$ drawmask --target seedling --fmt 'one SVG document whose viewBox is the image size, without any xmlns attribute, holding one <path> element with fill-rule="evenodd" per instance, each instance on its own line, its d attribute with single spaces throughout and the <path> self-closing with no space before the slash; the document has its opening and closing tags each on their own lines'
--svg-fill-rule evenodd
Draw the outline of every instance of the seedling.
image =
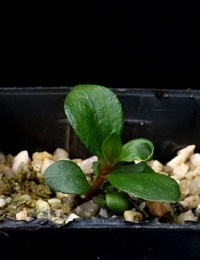
<svg viewBox="0 0 200 260">
<path fill-rule="evenodd" d="M 46 182 L 52 190 L 61 192 L 81 195 L 86 200 L 94 199 L 95 202 L 106 206 L 115 212 L 122 212 L 129 208 L 130 195 L 131 196 L 151 201 L 176 203 L 180 197 L 180 191 L 179 186 L 175 180 L 168 176 L 154 172 L 152 168 L 148 166 L 147 162 L 153 159 L 154 145 L 150 140 L 143 138 L 137 138 L 123 144 L 121 136 L 124 125 L 124 118 L 122 106 L 115 93 L 110 89 L 102 86 L 101 85 L 78 85 L 72 88 L 66 96 L 64 103 L 64 111 L 71 126 L 81 141 L 90 152 L 98 157 L 98 161 L 94 165 L 94 181 L 90 185 L 82 169 L 74 162 L 70 160 L 61 160 L 54 163 L 48 167 L 44 174 L 44 178 Z"/>
</svg>

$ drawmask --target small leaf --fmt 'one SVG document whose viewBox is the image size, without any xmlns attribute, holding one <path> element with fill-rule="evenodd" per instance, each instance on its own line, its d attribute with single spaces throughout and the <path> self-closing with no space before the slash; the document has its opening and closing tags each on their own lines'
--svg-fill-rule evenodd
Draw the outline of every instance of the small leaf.
<svg viewBox="0 0 200 260">
<path fill-rule="evenodd" d="M 71 161 L 65 160 L 61 160 L 54 163 L 47 168 L 44 174 L 44 177 L 45 181 L 50 188 L 55 191 L 59 191 L 65 193 L 81 194 L 85 194 L 90 190 L 90 186 L 87 181 L 85 175 L 77 164 Z"/>
<path fill-rule="evenodd" d="M 149 140 L 142 138 L 138 138 L 130 141 L 124 145 L 123 144 L 122 151 L 122 152 L 120 156 L 119 161 L 129 162 L 136 161 L 149 161 L 152 159 L 154 151 L 154 147 L 153 143 Z"/>
<path fill-rule="evenodd" d="M 106 204 L 108 207 L 109 208 L 115 212 L 121 213 L 130 208 L 130 202 L 128 197 L 127 194 L 126 194 L 122 192 L 114 192 L 112 193 L 107 193 L 106 196 Z"/>
<path fill-rule="evenodd" d="M 101 207 L 105 207 L 106 203 L 105 199 L 101 197 L 95 196 L 93 198 L 93 202 L 100 206 Z"/>
<path fill-rule="evenodd" d="M 78 85 L 72 88 L 70 92 L 67 95 L 64 104 L 64 109 L 69 122 L 77 135 L 85 146 L 91 153 L 96 155 L 100 158 L 102 158 L 102 145 L 105 140 L 114 130 L 116 134 L 121 135 L 124 123 L 123 113 L 121 104 L 118 99 L 116 95 L 108 88 L 102 86 L 96 85 L 85 84 L 83 85 Z"/>
<path fill-rule="evenodd" d="M 117 160 L 121 153 L 122 149 L 122 147 L 121 136 L 117 134 L 113 133 L 111 133 L 104 141 L 102 145 L 102 152 L 105 159 L 111 164 L 117 161 Z"/>
<path fill-rule="evenodd" d="M 121 174 L 112 174 L 108 175 L 108 179 L 113 186 L 121 191 L 126 192 L 132 195 L 143 199 L 152 201 L 169 202 L 177 202 L 180 197 L 180 189 L 178 183 L 172 178 L 162 174 L 149 172 L 148 173 L 140 172 L 141 173 Z"/>
</svg>

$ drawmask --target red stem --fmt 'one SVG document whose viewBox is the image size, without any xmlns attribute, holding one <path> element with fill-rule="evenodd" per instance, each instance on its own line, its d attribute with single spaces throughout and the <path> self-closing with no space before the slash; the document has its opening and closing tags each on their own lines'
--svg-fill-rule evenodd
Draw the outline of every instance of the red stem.
<svg viewBox="0 0 200 260">
<path fill-rule="evenodd" d="M 97 176 L 92 185 L 91 189 L 87 194 L 85 198 L 86 201 L 90 200 L 95 194 L 105 180 L 106 178 L 106 176 L 111 169 L 111 167 L 108 167 L 100 171 L 99 175 Z"/>
</svg>

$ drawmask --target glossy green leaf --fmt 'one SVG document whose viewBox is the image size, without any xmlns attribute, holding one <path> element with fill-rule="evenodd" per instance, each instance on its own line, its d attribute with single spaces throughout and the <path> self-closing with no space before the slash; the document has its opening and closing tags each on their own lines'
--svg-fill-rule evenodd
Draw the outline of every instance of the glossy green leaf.
<svg viewBox="0 0 200 260">
<path fill-rule="evenodd" d="M 67 95 L 64 104 L 64 109 L 69 122 L 73 128 L 77 135 L 85 146 L 91 153 L 96 155 L 100 158 L 102 158 L 102 145 L 105 140 L 113 131 L 120 136 L 123 128 L 124 121 L 122 108 L 121 104 L 118 99 L 114 92 L 109 89 L 102 86 L 96 85 L 86 84 L 84 85 L 78 85 L 72 88 L 71 90 Z"/>
<path fill-rule="evenodd" d="M 81 194 L 85 194 L 90 190 L 90 186 L 87 181 L 85 175 L 77 164 L 71 161 L 65 160 L 61 160 L 54 163 L 47 168 L 44 174 L 44 179 L 47 184 L 51 189 L 55 191 L 59 191 L 64 193 Z"/>
<path fill-rule="evenodd" d="M 141 162 L 136 164 L 134 163 L 126 165 L 120 165 L 116 166 L 113 168 L 111 170 L 109 174 L 116 174 L 129 173 L 127 174 L 143 172 L 155 173 L 153 169 L 149 166 L 148 166 L 146 162 Z"/>
<path fill-rule="evenodd" d="M 117 134 L 113 133 L 110 134 L 104 141 L 102 145 L 102 150 L 104 158 L 106 158 L 109 163 L 111 164 L 117 161 L 117 160 L 121 153 L 122 149 L 122 147 L 121 136 Z"/>
<path fill-rule="evenodd" d="M 121 191 L 126 192 L 136 197 L 141 198 L 146 200 L 162 202 L 177 202 L 180 197 L 180 189 L 178 183 L 172 178 L 162 174 L 149 172 L 145 173 L 144 172 L 140 173 L 122 174 L 109 174 L 108 179 L 113 186 Z"/>
<path fill-rule="evenodd" d="M 123 162 L 142 161 L 149 161 L 152 159 L 154 151 L 154 147 L 153 143 L 149 140 L 142 138 L 136 138 L 138 139 L 134 139 L 123 145 L 122 150 L 122 152 L 120 156 L 119 161 Z"/>
<path fill-rule="evenodd" d="M 128 197 L 127 194 L 126 194 L 122 192 L 114 192 L 112 193 L 107 193 L 106 196 L 106 204 L 112 211 L 120 213 L 124 212 L 124 211 L 129 209 L 130 205 L 130 202 Z"/>
</svg>

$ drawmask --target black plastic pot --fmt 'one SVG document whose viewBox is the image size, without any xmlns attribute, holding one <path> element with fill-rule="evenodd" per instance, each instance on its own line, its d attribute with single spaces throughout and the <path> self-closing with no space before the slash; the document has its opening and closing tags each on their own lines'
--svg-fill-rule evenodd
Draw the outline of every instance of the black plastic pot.
<svg viewBox="0 0 200 260">
<path fill-rule="evenodd" d="M 117 259 L 199 259 L 200 253 L 200 222 L 188 222 L 182 225 L 161 223 L 157 220 L 145 223 L 129 223 L 119 219 L 101 219 L 79 219 L 64 225 L 57 225 L 47 220 L 37 220 L 30 222 L 5 220 L 0 222 L 0 258 L 5 259 L 39 259 L 43 256 L 47 259 L 104 259 L 108 260 Z M 6 153 L 16 154 L 22 150 L 27 150 L 31 153 L 44 150 L 52 152 L 58 147 L 66 148 L 69 152 L 71 157 L 88 157 L 88 153 L 80 143 L 67 123 L 66 117 L 64 113 L 63 104 L 66 94 L 70 91 L 68 87 L 45 88 L 40 87 L 36 88 L 8 88 L 0 89 L 0 150 Z M 196 90 L 139 89 L 114 89 L 122 104 L 125 115 L 125 125 L 123 135 L 124 141 L 137 137 L 144 137 L 153 141 L 155 145 L 155 158 L 163 162 L 173 157 L 179 149 L 190 144 L 196 144 L 196 151 L 200 152 L 200 140 L 199 136 L 200 126 L 200 91 Z"/>
</svg>

